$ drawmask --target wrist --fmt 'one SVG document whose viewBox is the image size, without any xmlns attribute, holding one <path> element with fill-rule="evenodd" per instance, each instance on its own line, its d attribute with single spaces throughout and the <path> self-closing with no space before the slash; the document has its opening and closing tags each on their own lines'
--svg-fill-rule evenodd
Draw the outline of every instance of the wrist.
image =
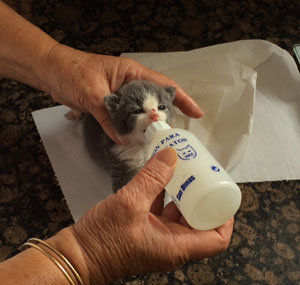
<svg viewBox="0 0 300 285">
<path fill-rule="evenodd" d="M 59 86 L 64 83 L 64 77 L 67 73 L 70 77 L 72 73 L 71 65 L 76 64 L 76 60 L 70 55 L 75 50 L 68 46 L 55 42 L 48 49 L 44 51 L 43 55 L 42 55 L 40 64 L 37 66 L 36 71 L 39 81 L 42 87 L 42 90 L 52 95 L 57 92 L 60 93 L 61 91 Z M 54 99 L 59 102 L 63 103 L 58 100 Z"/>
<path fill-rule="evenodd" d="M 52 237 L 45 241 L 48 243 L 62 254 L 72 265 L 78 273 L 81 278 L 85 284 L 90 284 L 90 275 L 85 257 L 77 241 L 72 232 L 71 226 L 62 230 Z"/>
<path fill-rule="evenodd" d="M 79 242 L 75 234 L 72 226 L 64 229 L 59 232 L 54 236 L 46 241 L 51 245 L 66 257 L 66 258 L 72 265 L 78 273 L 85 284 L 106 284 L 106 279 L 102 273 L 102 269 L 97 266 L 94 262 L 90 260 L 90 257 L 86 250 Z M 95 253 L 99 256 L 102 254 L 99 252 Z"/>
<path fill-rule="evenodd" d="M 47 93 L 50 93 L 50 85 L 49 87 L 47 76 L 49 75 L 47 71 L 50 67 L 48 64 L 48 58 L 51 53 L 53 49 L 54 49 L 61 44 L 49 37 L 50 38 L 45 39 L 45 41 L 43 44 L 41 43 L 38 53 L 32 63 L 33 63 L 30 71 L 32 74 L 34 80 L 34 84 L 28 84 L 34 87 Z M 48 35 L 45 36 L 48 37 Z"/>
</svg>

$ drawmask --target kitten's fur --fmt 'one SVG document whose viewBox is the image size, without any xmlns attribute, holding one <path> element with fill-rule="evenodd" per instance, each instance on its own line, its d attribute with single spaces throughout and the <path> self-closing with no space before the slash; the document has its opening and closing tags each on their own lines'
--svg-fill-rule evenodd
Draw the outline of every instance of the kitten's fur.
<svg viewBox="0 0 300 285">
<path fill-rule="evenodd" d="M 129 143 L 125 146 L 116 144 L 108 137 L 94 117 L 89 114 L 84 115 L 84 133 L 86 146 L 92 158 L 98 162 L 103 167 L 111 172 L 113 187 L 113 191 L 115 192 L 129 181 L 135 175 L 148 159 L 147 149 L 145 145 L 144 130 L 154 121 L 165 121 L 171 125 L 173 114 L 173 109 L 172 104 L 176 91 L 174 87 L 162 87 L 146 81 L 133 81 L 124 85 L 114 94 L 110 94 L 104 98 L 105 105 L 111 117 L 114 126 L 119 135 Z"/>
</svg>

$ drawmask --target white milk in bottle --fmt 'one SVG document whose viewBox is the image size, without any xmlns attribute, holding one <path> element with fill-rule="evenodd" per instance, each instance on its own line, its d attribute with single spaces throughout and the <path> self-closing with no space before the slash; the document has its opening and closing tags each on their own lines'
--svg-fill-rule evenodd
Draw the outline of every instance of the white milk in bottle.
<svg viewBox="0 0 300 285">
<path fill-rule="evenodd" d="M 190 226 L 196 229 L 203 230 L 207 230 L 217 228 L 225 223 L 238 211 L 241 201 L 241 192 L 238 186 L 222 167 L 195 136 L 189 132 L 182 129 L 172 128 L 165 122 L 160 121 L 152 123 L 146 130 L 145 137 L 149 144 L 149 154 L 153 156 L 161 150 L 167 147 L 171 147 L 175 149 L 178 157 L 177 164 L 174 174 L 167 186 L 166 190 L 183 215 Z"/>
</svg>

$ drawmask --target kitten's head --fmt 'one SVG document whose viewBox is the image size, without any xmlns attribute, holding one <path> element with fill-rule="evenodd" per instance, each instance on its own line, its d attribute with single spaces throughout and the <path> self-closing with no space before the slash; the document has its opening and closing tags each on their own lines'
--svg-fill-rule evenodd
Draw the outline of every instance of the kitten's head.
<svg viewBox="0 0 300 285">
<path fill-rule="evenodd" d="M 147 127 L 154 121 L 165 121 L 170 124 L 172 120 L 173 112 L 173 108 L 172 103 L 174 99 L 176 90 L 174 87 L 162 87 L 147 81 L 131 81 L 131 82 L 122 86 L 115 94 L 111 94 L 105 97 L 104 100 L 105 105 L 111 117 L 114 126 L 119 134 L 124 137 L 130 142 L 138 142 L 145 143 L 144 133 Z"/>
</svg>

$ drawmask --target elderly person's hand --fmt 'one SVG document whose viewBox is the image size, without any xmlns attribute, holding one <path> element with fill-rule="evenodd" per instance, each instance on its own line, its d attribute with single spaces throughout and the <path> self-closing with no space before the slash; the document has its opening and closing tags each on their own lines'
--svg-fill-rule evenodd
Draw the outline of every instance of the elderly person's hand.
<svg viewBox="0 0 300 285">
<path fill-rule="evenodd" d="M 0 0 L 0 16 L 1 20 L 0 27 L 0 76 L 11 78 L 40 89 L 51 94 L 56 101 L 79 111 L 86 111 L 92 113 L 110 137 L 117 141 L 111 122 L 103 102 L 103 97 L 117 90 L 122 84 L 134 79 L 152 81 L 163 86 L 173 85 L 177 90 L 174 104 L 182 110 L 186 115 L 197 118 L 202 117 L 202 111 L 198 105 L 173 81 L 162 74 L 149 69 L 131 59 L 93 54 L 77 50 L 59 43 L 39 29 L 21 17 Z"/>
<path fill-rule="evenodd" d="M 163 189 L 171 178 L 176 165 L 177 157 L 176 152 L 170 148 L 160 152 L 150 160 L 138 174 L 125 186 L 116 193 L 98 204 L 87 213 L 79 222 L 57 234 L 51 242 L 66 255 L 76 265 L 87 284 L 102 284 L 123 277 L 144 272 L 169 270 L 190 260 L 201 259 L 220 253 L 228 247 L 233 229 L 233 218 L 224 225 L 214 230 L 200 231 L 190 228 L 174 204 L 170 203 L 167 207 L 163 209 Z M 72 255 L 71 251 L 82 253 L 76 256 Z"/>
<path fill-rule="evenodd" d="M 40 76 L 48 91 L 56 101 L 66 105 L 76 110 L 91 112 L 111 138 L 117 141 L 108 113 L 103 102 L 103 97 L 119 89 L 122 84 L 135 79 L 152 81 L 164 86 L 170 85 L 176 87 L 177 90 L 174 104 L 189 116 L 197 118 L 202 117 L 202 112 L 198 105 L 172 80 L 166 76 L 160 73 L 147 68 L 132 59 L 100 55 L 84 52 L 59 44 L 55 44 L 49 53 L 43 65 L 43 69 Z"/>
</svg>

